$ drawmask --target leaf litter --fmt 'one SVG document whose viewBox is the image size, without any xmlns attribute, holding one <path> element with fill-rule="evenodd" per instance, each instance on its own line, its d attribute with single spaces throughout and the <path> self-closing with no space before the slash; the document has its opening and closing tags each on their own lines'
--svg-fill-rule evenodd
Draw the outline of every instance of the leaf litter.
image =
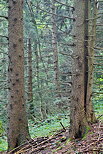
<svg viewBox="0 0 103 154">
<path fill-rule="evenodd" d="M 100 120 L 98 123 L 91 125 L 91 128 L 88 133 L 85 137 L 81 139 L 77 139 L 70 141 L 69 137 L 69 129 L 67 128 L 61 130 L 56 133 L 56 134 L 49 137 L 41 137 L 33 139 L 28 140 L 26 143 L 16 148 L 9 152 L 7 153 L 10 154 L 103 154 L 103 124 Z"/>
</svg>

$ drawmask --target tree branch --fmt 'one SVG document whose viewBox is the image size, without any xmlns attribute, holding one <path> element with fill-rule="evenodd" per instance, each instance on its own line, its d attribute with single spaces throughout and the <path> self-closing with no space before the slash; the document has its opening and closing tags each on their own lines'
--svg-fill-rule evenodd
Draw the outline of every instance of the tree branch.
<svg viewBox="0 0 103 154">
<path fill-rule="evenodd" d="M 0 37 L 3 37 L 7 39 L 8 41 L 8 37 L 3 35 L 0 35 Z"/>
<path fill-rule="evenodd" d="M 0 15 L 1 18 L 6 18 L 4 19 L 8 20 L 8 18 L 9 17 Z"/>
<path fill-rule="evenodd" d="M 69 7 L 73 9 L 74 10 L 76 9 L 74 7 L 63 3 L 56 0 L 54 1 L 56 2 L 67 7 Z"/>
</svg>

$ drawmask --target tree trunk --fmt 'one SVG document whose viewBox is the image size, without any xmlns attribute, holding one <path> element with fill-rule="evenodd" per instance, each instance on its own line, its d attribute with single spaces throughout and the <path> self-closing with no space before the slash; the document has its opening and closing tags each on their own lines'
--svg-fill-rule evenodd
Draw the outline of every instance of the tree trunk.
<svg viewBox="0 0 103 154">
<path fill-rule="evenodd" d="M 40 70 L 39 65 L 39 55 L 38 51 L 37 44 L 35 44 L 35 48 L 36 62 L 36 72 L 37 76 L 36 74 L 37 78 L 37 82 L 38 92 L 39 98 L 38 98 L 40 101 L 40 109 L 41 119 L 43 120 L 47 118 L 46 109 L 46 105 L 44 101 L 43 103 L 43 98 L 41 90 L 42 90 L 42 84 L 40 80 L 40 72 L 39 68 Z"/>
<path fill-rule="evenodd" d="M 85 50 L 84 42 L 85 34 L 85 28 L 86 28 L 84 24 L 85 18 L 85 3 L 87 3 L 83 0 L 75 0 L 75 8 L 74 15 L 76 22 L 75 20 L 74 27 L 75 43 L 74 52 L 73 59 L 74 57 L 73 71 L 72 82 L 73 80 L 72 91 L 72 96 L 70 112 L 70 136 L 71 138 L 75 138 L 84 137 L 82 136 L 86 133 L 88 126 L 88 124 L 86 119 L 85 108 L 85 95 L 86 89 L 85 84 L 86 86 L 85 75 L 85 60 L 84 62 L 85 56 L 84 52 Z"/>
<path fill-rule="evenodd" d="M 32 117 L 31 114 L 34 114 L 34 110 L 33 99 L 32 84 L 32 55 L 31 42 L 31 38 L 29 38 L 28 41 L 28 95 L 29 109 L 29 114 L 30 116 L 28 117 Z"/>
<path fill-rule="evenodd" d="M 93 89 L 93 74 L 94 70 L 93 66 L 94 60 L 94 49 L 96 37 L 96 20 L 97 14 L 96 16 L 97 12 L 96 14 L 97 10 L 96 12 L 97 8 L 96 7 L 96 3 L 94 0 L 93 10 L 93 14 L 91 17 L 91 4 L 90 0 L 89 0 L 88 5 L 88 11 L 89 15 L 88 18 L 90 19 L 91 18 L 95 20 L 89 20 L 88 22 L 89 27 L 88 34 L 88 58 L 87 56 L 88 60 L 88 82 L 87 87 L 88 91 L 87 89 L 86 104 L 86 109 L 87 119 L 89 123 L 91 123 L 96 122 L 96 118 L 93 110 L 92 95 Z"/>
<path fill-rule="evenodd" d="M 31 40 L 29 37 L 28 42 L 28 101 L 30 101 L 30 103 L 33 99 L 32 85 L 32 55 L 31 44 Z"/>
<path fill-rule="evenodd" d="M 55 1 L 56 0 L 52 0 L 52 11 L 51 9 L 52 13 L 51 19 L 52 25 L 52 46 L 53 50 L 54 62 L 54 80 L 55 84 L 57 93 L 59 90 L 60 92 L 59 79 L 59 73 L 58 58 L 58 51 L 57 42 L 57 38 L 56 34 L 57 34 L 56 19 L 55 14 L 56 14 Z"/>
<path fill-rule="evenodd" d="M 23 0 L 19 0 L 17 1 L 13 0 L 9 0 L 8 3 L 9 4 L 8 9 L 9 7 L 8 14 L 8 18 L 9 24 L 8 28 L 9 36 L 9 51 L 8 55 L 9 59 L 8 76 L 8 86 L 9 84 L 8 90 L 9 88 L 8 95 L 8 133 L 7 131 L 8 139 L 8 150 L 10 150 L 17 147 L 18 146 L 22 143 L 26 141 L 27 138 L 30 138 L 28 128 L 28 123 L 26 113 L 26 106 L 24 96 L 24 53 L 23 34 Z"/>
</svg>

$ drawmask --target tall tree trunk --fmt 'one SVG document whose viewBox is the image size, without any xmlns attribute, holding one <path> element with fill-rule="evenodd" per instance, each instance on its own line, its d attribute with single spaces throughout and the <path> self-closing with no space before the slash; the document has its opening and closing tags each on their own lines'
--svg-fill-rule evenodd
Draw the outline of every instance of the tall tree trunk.
<svg viewBox="0 0 103 154">
<path fill-rule="evenodd" d="M 38 92 L 40 103 L 40 110 L 41 118 L 42 120 L 47 118 L 46 109 L 46 105 L 43 101 L 43 98 L 41 90 L 42 90 L 42 83 L 40 81 L 40 76 L 39 72 L 40 74 L 39 70 L 40 72 L 39 68 L 40 70 L 39 65 L 39 55 L 38 51 L 37 44 L 35 44 L 35 48 L 36 62 L 36 70 L 37 82 Z"/>
<path fill-rule="evenodd" d="M 30 115 L 34 114 L 33 110 L 34 112 L 33 98 L 32 85 L 32 55 L 31 42 L 31 38 L 29 38 L 28 41 L 28 98 L 29 106 L 29 110 L 30 116 L 28 117 L 33 117 Z"/>
<path fill-rule="evenodd" d="M 84 44 L 85 32 L 85 28 L 86 28 L 84 24 L 85 18 L 85 5 L 86 1 L 82 0 L 75 0 L 75 8 L 74 15 L 76 22 L 75 20 L 74 26 L 75 44 L 74 51 L 74 55 L 73 74 L 72 78 L 73 82 L 72 89 L 72 97 L 70 111 L 71 109 L 70 118 L 70 137 L 73 138 L 77 138 L 81 137 L 86 133 L 88 126 L 87 119 L 86 121 L 85 106 L 85 94 L 86 90 L 85 71 L 85 61 L 84 63 L 85 57 L 84 59 L 85 53 L 84 55 L 85 48 Z"/>
<path fill-rule="evenodd" d="M 31 40 L 29 37 L 28 42 L 28 101 L 32 101 L 33 99 L 32 85 L 32 53 L 31 44 Z"/>
<path fill-rule="evenodd" d="M 93 70 L 94 56 L 94 49 L 96 37 L 96 17 L 97 17 L 96 13 L 97 15 L 96 11 L 97 13 L 96 9 L 97 11 L 96 5 L 96 1 L 94 1 L 93 8 L 93 14 L 91 17 L 91 4 L 90 0 L 87 1 L 89 1 L 88 4 L 88 12 L 89 14 L 88 19 L 89 17 L 88 23 L 89 27 L 88 34 L 88 57 L 87 55 L 88 61 L 88 80 L 87 89 L 86 104 L 86 111 L 88 123 L 89 122 L 91 123 L 96 122 L 96 119 L 93 109 L 92 97 L 93 87 L 92 88 L 93 84 L 93 76 L 94 68 Z M 90 20 L 91 19 L 93 20 Z"/>
<path fill-rule="evenodd" d="M 9 54 L 8 52 L 9 58 L 8 77 L 8 83 L 9 87 L 8 96 L 8 134 L 7 132 L 8 138 L 8 150 L 15 148 L 25 141 L 26 141 L 26 139 L 30 137 L 29 134 L 28 127 L 28 123 L 26 113 L 26 106 L 24 96 L 24 53 L 23 34 L 23 0 L 19 0 L 17 1 L 13 0 L 9 0 L 8 2 L 9 6 L 8 15 L 9 24 L 8 28 L 9 36 Z"/>
<path fill-rule="evenodd" d="M 51 19 L 52 23 L 52 46 L 53 50 L 54 62 L 54 79 L 57 93 L 59 90 L 60 92 L 59 79 L 59 73 L 58 58 L 58 54 L 57 39 L 57 35 L 56 37 L 57 32 L 56 21 L 56 16 L 55 15 L 56 13 L 55 0 L 52 0 L 52 11 L 51 9 L 52 13 Z"/>
</svg>

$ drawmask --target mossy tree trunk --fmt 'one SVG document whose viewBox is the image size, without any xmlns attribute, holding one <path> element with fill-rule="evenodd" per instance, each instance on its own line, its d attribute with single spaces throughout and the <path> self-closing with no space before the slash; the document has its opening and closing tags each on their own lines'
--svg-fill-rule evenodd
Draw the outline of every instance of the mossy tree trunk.
<svg viewBox="0 0 103 154">
<path fill-rule="evenodd" d="M 28 123 L 26 113 L 26 107 L 24 95 L 24 52 L 23 33 L 23 0 L 17 0 L 19 1 L 13 0 L 9 0 L 8 3 L 8 19 L 9 23 L 8 27 L 9 45 L 9 50 L 8 55 L 9 59 L 8 74 L 8 86 L 9 84 L 8 91 L 8 128 L 7 132 L 8 138 L 8 149 L 9 151 L 14 148 L 15 148 L 21 144 L 26 141 L 27 138 L 30 138 L 28 128 Z"/>
</svg>

